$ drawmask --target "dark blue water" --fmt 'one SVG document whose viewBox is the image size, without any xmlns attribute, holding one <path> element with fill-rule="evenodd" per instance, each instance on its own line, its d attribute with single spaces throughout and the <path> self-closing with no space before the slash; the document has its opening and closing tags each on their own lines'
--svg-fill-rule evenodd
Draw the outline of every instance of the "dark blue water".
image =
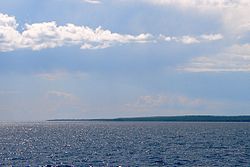
<svg viewBox="0 0 250 167">
<path fill-rule="evenodd" d="M 45 122 L 41 123 L 0 123 L 0 166 L 40 166 L 44 166 L 48 165 L 57 166 L 63 165 L 78 166 L 182 166 L 250 166 L 250 123 L 184 123 L 136 122 Z"/>
</svg>

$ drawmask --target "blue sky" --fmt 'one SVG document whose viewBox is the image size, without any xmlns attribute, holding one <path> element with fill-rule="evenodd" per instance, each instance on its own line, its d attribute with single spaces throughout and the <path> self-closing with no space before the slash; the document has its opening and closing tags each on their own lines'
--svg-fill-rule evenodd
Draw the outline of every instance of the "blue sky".
<svg viewBox="0 0 250 167">
<path fill-rule="evenodd" d="M 136 1 L 128 0 L 45 0 L 41 1 L 27 0 L 0 1 L 0 120 L 44 120 L 54 118 L 106 118 L 139 116 L 212 114 L 217 115 L 245 115 L 250 114 L 250 25 L 250 2 L 243 0 L 236 1 L 218 0 L 208 0 L 204 1 L 194 0 L 140 0 Z"/>
</svg>

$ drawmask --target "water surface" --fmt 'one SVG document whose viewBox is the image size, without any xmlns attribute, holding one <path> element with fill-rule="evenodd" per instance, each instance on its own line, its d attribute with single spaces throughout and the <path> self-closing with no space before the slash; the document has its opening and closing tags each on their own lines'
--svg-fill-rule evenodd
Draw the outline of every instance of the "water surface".
<svg viewBox="0 0 250 167">
<path fill-rule="evenodd" d="M 178 123 L 156 122 L 41 122 L 39 123 L 0 123 L 0 166 L 28 166 L 64 165 L 77 166 L 173 166 L 250 166 L 250 123 Z"/>
</svg>

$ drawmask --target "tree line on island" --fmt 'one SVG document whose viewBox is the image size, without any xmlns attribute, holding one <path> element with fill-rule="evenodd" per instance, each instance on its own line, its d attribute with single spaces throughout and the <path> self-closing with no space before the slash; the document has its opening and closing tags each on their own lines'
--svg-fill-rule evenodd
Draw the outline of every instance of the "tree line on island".
<svg viewBox="0 0 250 167">
<path fill-rule="evenodd" d="M 104 119 L 56 119 L 46 120 L 49 121 L 114 121 L 134 121 L 161 122 L 250 122 L 250 116 L 215 116 L 205 115 L 207 116 L 199 115 L 191 115 L 187 116 L 162 116 L 144 117 L 132 117 L 122 118 Z"/>
</svg>

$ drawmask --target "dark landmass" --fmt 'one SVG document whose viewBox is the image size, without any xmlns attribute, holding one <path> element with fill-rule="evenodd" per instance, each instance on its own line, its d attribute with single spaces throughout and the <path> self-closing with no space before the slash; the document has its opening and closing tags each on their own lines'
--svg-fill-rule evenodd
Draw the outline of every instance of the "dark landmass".
<svg viewBox="0 0 250 167">
<path fill-rule="evenodd" d="M 105 119 L 58 119 L 46 120 L 49 121 L 108 121 L 112 122 L 119 121 L 134 121 L 161 122 L 250 122 L 250 116 L 158 116 L 154 117 L 141 117 L 123 118 Z"/>
</svg>

